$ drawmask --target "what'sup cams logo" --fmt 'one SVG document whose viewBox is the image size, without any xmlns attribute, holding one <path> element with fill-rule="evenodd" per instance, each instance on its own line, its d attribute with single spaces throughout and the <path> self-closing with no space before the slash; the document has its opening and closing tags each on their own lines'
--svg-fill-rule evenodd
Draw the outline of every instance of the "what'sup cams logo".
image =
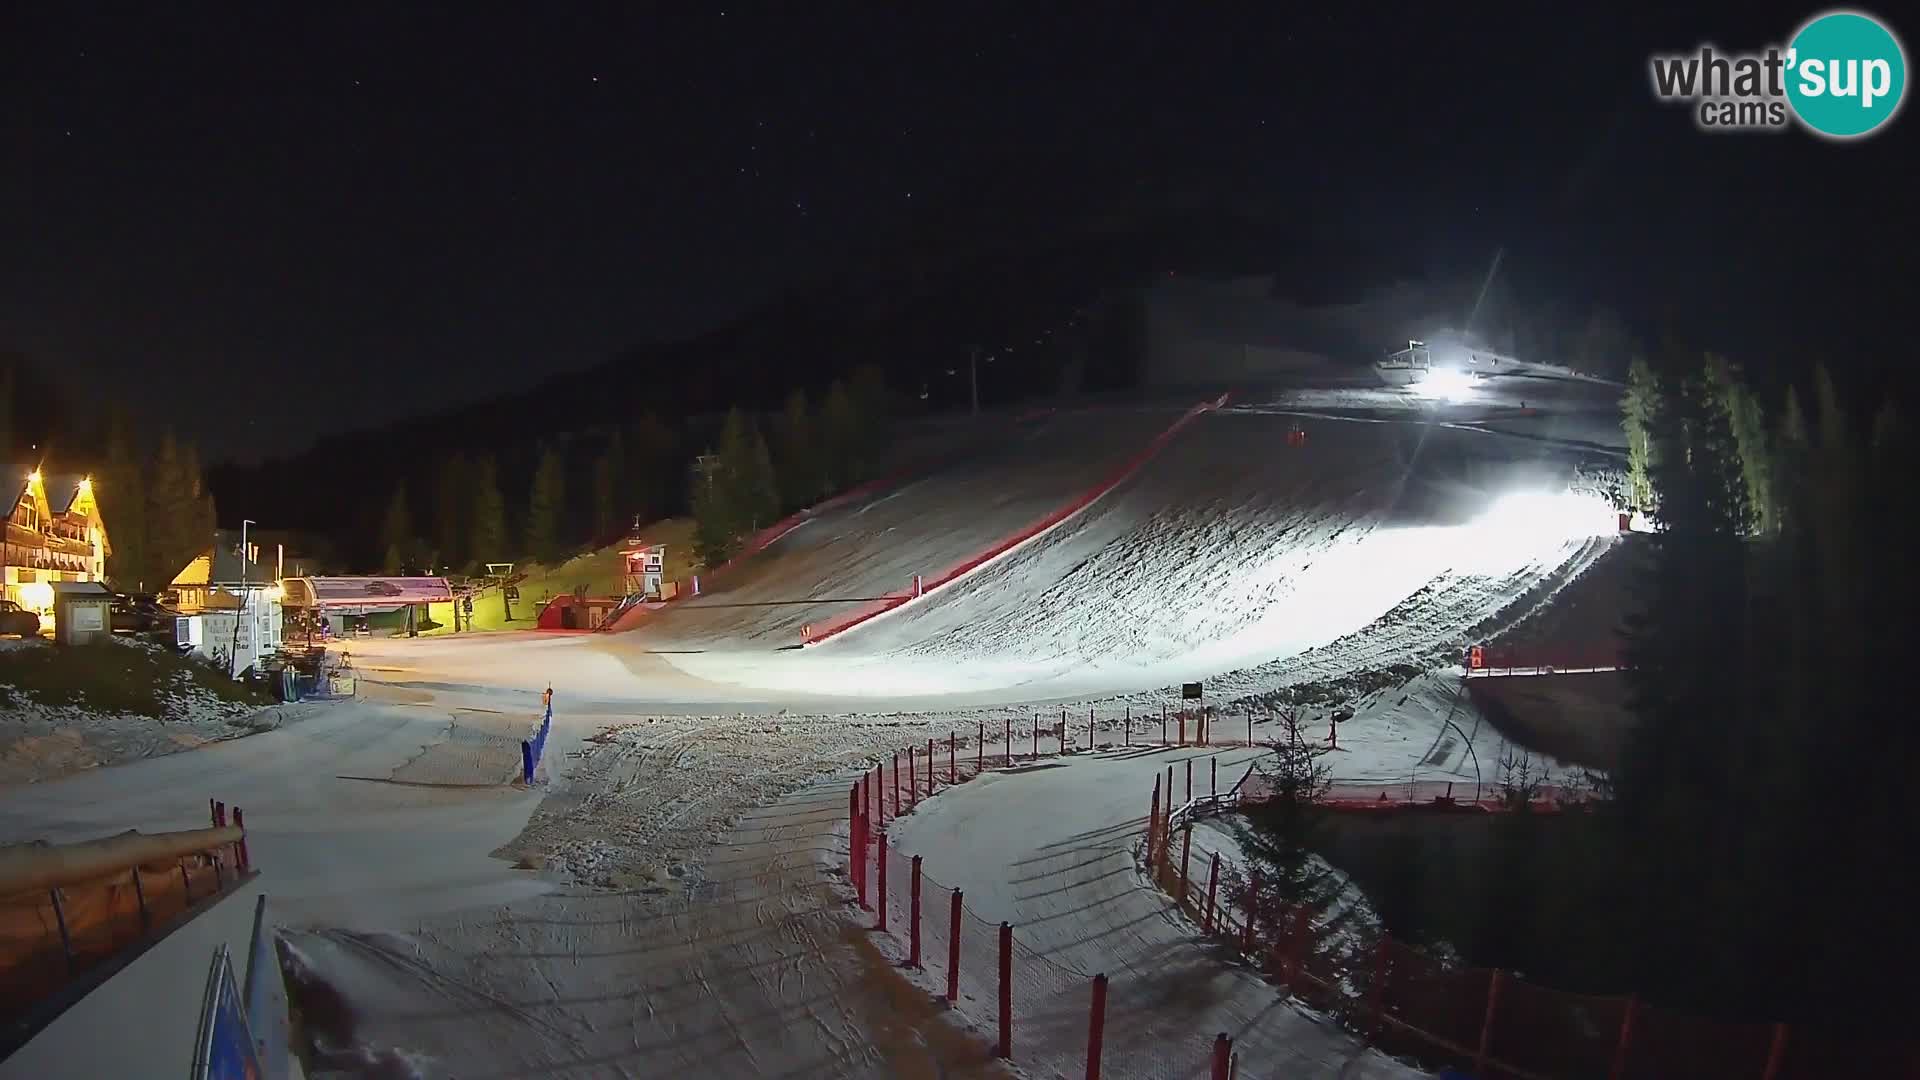
<svg viewBox="0 0 1920 1080">
<path fill-rule="evenodd" d="M 1648 62 L 1654 95 L 1664 101 L 1687 103 L 1697 126 L 1704 131 L 1778 131 L 1795 123 L 1823 139 L 1850 139 L 1867 136 L 1884 128 L 1900 110 L 1905 90 L 1905 55 L 1899 39 L 1883 20 L 1857 11 L 1843 10 L 1816 15 L 1798 29 L 1786 46 L 1770 45 L 1755 53 L 1728 53 L 1706 44 L 1691 53 L 1654 55 Z"/>
</svg>

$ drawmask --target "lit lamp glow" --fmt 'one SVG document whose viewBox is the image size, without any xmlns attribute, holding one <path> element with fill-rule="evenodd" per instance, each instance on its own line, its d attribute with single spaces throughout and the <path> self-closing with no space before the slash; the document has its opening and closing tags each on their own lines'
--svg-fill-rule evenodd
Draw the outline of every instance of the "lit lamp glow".
<svg viewBox="0 0 1920 1080">
<path fill-rule="evenodd" d="M 54 595 L 50 585 L 43 582 L 29 582 L 17 585 L 17 592 L 21 606 L 42 613 L 49 611 L 53 607 Z"/>
</svg>

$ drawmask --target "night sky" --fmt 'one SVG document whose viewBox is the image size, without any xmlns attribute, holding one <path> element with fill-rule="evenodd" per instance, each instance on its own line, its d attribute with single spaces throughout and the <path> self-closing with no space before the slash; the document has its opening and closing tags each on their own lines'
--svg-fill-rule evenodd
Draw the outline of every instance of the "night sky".
<svg viewBox="0 0 1920 1080">
<path fill-rule="evenodd" d="M 1910 108 L 1887 133 L 1854 145 L 1826 144 L 1802 133 L 1708 137 L 1648 92 L 1646 54 L 1712 41 L 1734 49 L 1782 40 L 1813 8 L 1622 15 L 1602 7 L 1335 4 L 1313 11 L 1203 22 L 1158 17 L 1038 18 L 989 7 L 944 17 L 773 18 L 733 7 L 695 14 L 587 16 L 571 5 L 488 21 L 407 4 L 294 18 L 198 4 L 131 18 L 14 5 L 0 30 L 0 346 L 56 377 L 149 407 L 227 456 L 295 451 L 324 430 L 387 421 L 600 362 L 628 345 L 698 335 L 853 259 L 869 245 L 950 208 L 1175 185 L 1299 218 L 1393 255 L 1380 280 L 1479 266 L 1504 246 L 1507 269 L 1576 303 L 1608 302 L 1642 326 L 1670 324 L 1737 353 L 1823 352 L 1904 362 L 1901 307 L 1914 279 Z M 249 428 L 206 406 L 273 402 Z"/>
</svg>

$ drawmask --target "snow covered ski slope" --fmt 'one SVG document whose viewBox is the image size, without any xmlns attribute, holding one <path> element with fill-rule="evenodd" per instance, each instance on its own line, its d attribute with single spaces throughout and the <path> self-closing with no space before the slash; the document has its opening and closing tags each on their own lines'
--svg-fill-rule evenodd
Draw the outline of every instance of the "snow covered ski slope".
<svg viewBox="0 0 1920 1080">
<path fill-rule="evenodd" d="M 805 654 L 769 655 L 759 641 L 798 627 L 794 608 L 731 608 L 728 623 L 746 636 L 666 657 L 675 667 L 704 681 L 800 694 L 849 693 L 888 698 L 956 697 L 971 703 L 1035 701 L 1140 691 L 1285 660 L 1397 619 L 1400 651 L 1415 656 L 1457 639 L 1585 556 L 1618 526 L 1605 503 L 1564 495 L 1576 460 L 1566 453 L 1457 429 L 1333 420 L 1310 422 L 1306 446 L 1288 446 L 1283 419 L 1265 414 L 1205 414 L 1119 489 L 1052 531 L 959 581 Z M 786 572 L 781 586 L 789 594 L 832 595 L 850 573 L 939 563 L 976 532 L 973 504 L 931 479 L 895 496 L 915 524 L 865 532 L 858 572 L 839 569 L 812 582 Z"/>
</svg>

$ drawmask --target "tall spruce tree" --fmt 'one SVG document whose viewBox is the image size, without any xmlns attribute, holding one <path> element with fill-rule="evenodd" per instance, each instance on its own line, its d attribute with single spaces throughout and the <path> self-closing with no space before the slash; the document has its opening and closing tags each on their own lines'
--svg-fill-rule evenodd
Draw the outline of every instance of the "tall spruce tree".
<svg viewBox="0 0 1920 1080">
<path fill-rule="evenodd" d="M 152 580 L 148 548 L 144 468 L 133 450 L 134 436 L 129 418 L 123 410 L 116 409 L 110 414 L 105 450 L 104 468 L 95 487 L 96 497 L 113 548 L 108 558 L 108 574 L 116 589 L 123 591 L 159 591 L 166 583 Z"/>
<path fill-rule="evenodd" d="M 544 448 L 534 474 L 529 494 L 526 521 L 526 547 L 531 558 L 540 563 L 551 566 L 559 562 L 564 550 L 562 534 L 565 505 L 565 487 L 564 462 L 558 449 L 550 445 Z"/>
<path fill-rule="evenodd" d="M 691 496 L 691 512 L 694 519 L 693 554 L 708 568 L 719 565 L 731 557 L 742 529 L 733 487 L 727 476 L 722 458 L 716 454 L 706 454 L 695 462 Z"/>
<path fill-rule="evenodd" d="M 472 523 L 467 552 L 470 572 L 481 572 L 486 564 L 516 561 L 509 543 L 505 504 L 494 459 L 489 455 L 483 455 L 474 464 L 472 470 Z"/>
<path fill-rule="evenodd" d="M 395 490 L 389 501 L 382 520 L 380 536 L 383 547 L 382 571 L 389 574 L 400 574 L 408 569 L 407 564 L 416 545 L 416 536 L 405 483 L 403 481 Z"/>
<path fill-rule="evenodd" d="M 433 530 L 440 568 L 447 570 L 463 569 L 471 558 L 471 532 L 475 492 L 471 464 L 462 453 L 455 451 L 442 458 L 438 466 L 433 499 Z"/>
<path fill-rule="evenodd" d="M 191 560 L 211 543 L 213 537 L 201 533 L 199 523 L 201 512 L 196 489 L 179 443 L 169 429 L 163 434 L 159 447 L 147 472 L 147 483 L 144 489 L 147 548 L 147 570 L 141 576 L 153 590 L 165 588 Z"/>
<path fill-rule="evenodd" d="M 619 432 L 615 431 L 595 463 L 592 485 L 595 542 L 605 542 L 616 538 L 629 523 L 625 520 L 629 512 L 625 490 L 625 472 L 627 464 L 627 452 L 624 439 Z"/>
<path fill-rule="evenodd" d="M 823 494 L 842 490 L 857 483 L 861 445 L 860 418 L 845 386 L 837 380 L 830 386 L 822 407 L 819 427 L 819 442 L 823 467 Z"/>
<path fill-rule="evenodd" d="M 795 389 L 786 400 L 777 431 L 777 469 L 778 487 L 786 507 L 793 509 L 803 508 L 818 500 L 821 494 L 819 455 L 810 407 L 804 389 Z"/>
</svg>

